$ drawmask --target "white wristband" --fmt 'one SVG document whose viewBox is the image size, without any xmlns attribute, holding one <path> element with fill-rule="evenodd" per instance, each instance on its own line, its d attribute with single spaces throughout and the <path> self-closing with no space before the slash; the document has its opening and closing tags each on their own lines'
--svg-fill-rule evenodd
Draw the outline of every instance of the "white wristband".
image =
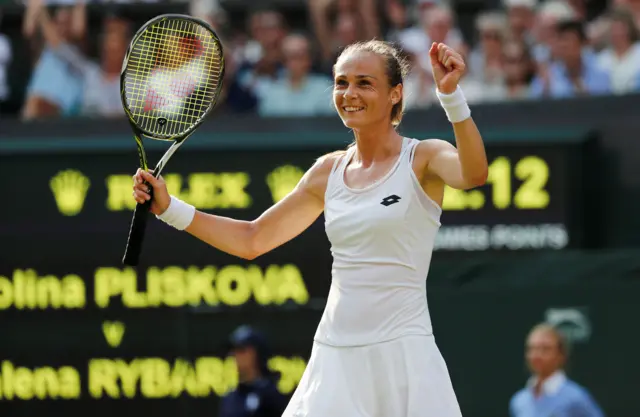
<svg viewBox="0 0 640 417">
<path fill-rule="evenodd" d="M 179 199 L 171 195 L 171 201 L 167 209 L 160 215 L 156 216 L 158 219 L 179 230 L 184 230 L 192 223 L 196 210 L 194 206 L 190 205 Z"/>
<path fill-rule="evenodd" d="M 444 94 L 436 89 L 437 96 L 447 116 L 448 120 L 452 123 L 457 123 L 466 120 L 471 116 L 471 112 L 461 88 L 458 85 L 456 89 L 452 94 Z"/>
</svg>

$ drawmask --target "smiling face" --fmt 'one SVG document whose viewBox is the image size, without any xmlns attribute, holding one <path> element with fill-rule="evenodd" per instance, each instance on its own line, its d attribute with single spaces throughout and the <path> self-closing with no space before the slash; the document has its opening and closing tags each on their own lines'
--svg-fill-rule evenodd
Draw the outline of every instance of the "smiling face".
<svg viewBox="0 0 640 417">
<path fill-rule="evenodd" d="M 334 104 L 345 126 L 354 129 L 358 129 L 374 125 L 383 125 L 391 123 L 393 119 L 400 117 L 402 103 L 402 77 L 401 73 L 395 78 L 399 78 L 398 85 L 391 87 L 392 78 L 390 74 L 394 64 L 398 67 L 398 71 L 401 72 L 397 62 L 387 62 L 385 57 L 371 51 L 357 49 L 345 53 L 338 60 L 334 68 Z"/>
</svg>

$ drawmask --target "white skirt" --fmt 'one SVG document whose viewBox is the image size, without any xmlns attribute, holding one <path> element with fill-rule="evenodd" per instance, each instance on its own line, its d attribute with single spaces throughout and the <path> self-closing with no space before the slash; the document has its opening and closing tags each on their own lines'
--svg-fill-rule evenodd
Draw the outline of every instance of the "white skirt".
<svg viewBox="0 0 640 417">
<path fill-rule="evenodd" d="M 461 412 L 445 362 L 432 336 L 407 336 L 389 342 L 359 347 L 334 347 L 314 342 L 311 357 L 302 378 L 282 417 L 461 417 Z"/>
</svg>

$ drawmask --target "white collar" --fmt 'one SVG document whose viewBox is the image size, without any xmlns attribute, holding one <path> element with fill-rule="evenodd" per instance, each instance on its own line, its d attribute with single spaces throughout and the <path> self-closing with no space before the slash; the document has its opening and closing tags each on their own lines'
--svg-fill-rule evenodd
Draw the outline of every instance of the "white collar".
<svg viewBox="0 0 640 417">
<path fill-rule="evenodd" d="M 541 391 L 547 395 L 555 395 L 562 387 L 567 380 L 566 374 L 562 371 L 556 371 L 542 383 Z M 535 377 L 531 377 L 526 385 L 530 388 L 534 388 L 537 383 L 538 379 Z"/>
</svg>

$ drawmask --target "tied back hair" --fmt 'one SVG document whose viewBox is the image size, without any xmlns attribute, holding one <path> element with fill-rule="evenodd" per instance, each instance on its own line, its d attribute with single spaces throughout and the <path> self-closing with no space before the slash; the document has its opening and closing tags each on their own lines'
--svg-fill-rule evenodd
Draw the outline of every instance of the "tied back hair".
<svg viewBox="0 0 640 417">
<path fill-rule="evenodd" d="M 367 41 L 357 42 L 346 47 L 339 56 L 336 62 L 340 60 L 343 56 L 358 52 L 368 52 L 376 55 L 383 59 L 389 86 L 392 88 L 404 84 L 404 81 L 409 72 L 410 68 L 409 62 L 404 52 L 393 44 L 388 42 L 377 40 L 371 40 Z M 391 113 L 391 123 L 396 128 L 401 122 L 404 110 L 404 98 L 402 95 L 400 99 L 392 108 Z M 334 75 L 335 73 L 335 65 L 334 67 Z"/>
</svg>

